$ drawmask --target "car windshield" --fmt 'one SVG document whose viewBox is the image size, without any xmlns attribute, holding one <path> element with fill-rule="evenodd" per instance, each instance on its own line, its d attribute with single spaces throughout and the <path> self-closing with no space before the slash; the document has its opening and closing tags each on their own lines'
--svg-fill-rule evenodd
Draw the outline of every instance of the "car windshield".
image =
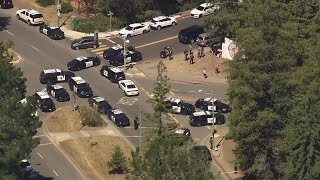
<svg viewBox="0 0 320 180">
<path fill-rule="evenodd" d="M 150 21 L 153 23 L 156 23 L 160 21 L 152 20 Z"/>
<path fill-rule="evenodd" d="M 89 88 L 88 84 L 84 83 L 82 84 L 78 84 L 77 87 L 78 90 L 85 91 L 89 89 Z"/>
<path fill-rule="evenodd" d="M 198 6 L 196 9 L 200 11 L 203 11 L 204 9 L 204 7 L 202 6 Z"/>
<path fill-rule="evenodd" d="M 127 88 L 130 89 L 136 88 L 136 86 L 134 85 L 128 85 Z"/>
<path fill-rule="evenodd" d="M 51 104 L 52 102 L 53 101 L 49 98 L 45 98 L 47 99 L 41 99 L 41 102 L 44 104 Z"/>
<path fill-rule="evenodd" d="M 44 16 L 41 14 L 34 14 L 36 15 L 31 15 L 31 18 L 42 18 Z"/>
<path fill-rule="evenodd" d="M 65 92 L 65 90 L 63 89 L 57 89 L 55 93 L 58 94 L 64 94 Z"/>
<path fill-rule="evenodd" d="M 124 28 L 129 31 L 134 29 L 132 28 L 134 27 L 128 26 Z"/>
<path fill-rule="evenodd" d="M 62 32 L 60 28 L 56 28 L 51 30 L 55 33 L 63 33 L 63 30 Z"/>
</svg>

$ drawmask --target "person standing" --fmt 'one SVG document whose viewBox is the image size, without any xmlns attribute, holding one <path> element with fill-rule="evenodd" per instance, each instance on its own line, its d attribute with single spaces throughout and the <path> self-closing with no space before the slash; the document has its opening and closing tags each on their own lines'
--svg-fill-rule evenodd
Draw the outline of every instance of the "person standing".
<svg viewBox="0 0 320 180">
<path fill-rule="evenodd" d="M 188 54 L 189 50 L 187 48 L 184 52 L 185 60 L 186 62 L 189 58 L 188 57 Z"/>
<path fill-rule="evenodd" d="M 137 130 L 139 125 L 138 120 L 137 114 L 134 119 L 134 129 Z"/>
<path fill-rule="evenodd" d="M 203 57 L 204 57 L 204 47 L 201 47 L 200 52 L 200 56 Z"/>
<path fill-rule="evenodd" d="M 210 145 L 210 149 L 213 149 L 213 137 L 211 136 L 209 141 Z"/>
<path fill-rule="evenodd" d="M 193 52 L 191 52 L 190 57 L 190 64 L 194 64 L 194 57 Z"/>
<path fill-rule="evenodd" d="M 201 58 L 201 47 L 199 46 L 197 50 L 198 50 L 198 56 L 196 57 Z"/>
<path fill-rule="evenodd" d="M 219 64 L 215 64 L 215 74 L 216 74 L 220 73 L 219 66 Z"/>
<path fill-rule="evenodd" d="M 205 79 L 207 78 L 207 72 L 205 68 L 204 68 L 202 72 Z"/>
</svg>

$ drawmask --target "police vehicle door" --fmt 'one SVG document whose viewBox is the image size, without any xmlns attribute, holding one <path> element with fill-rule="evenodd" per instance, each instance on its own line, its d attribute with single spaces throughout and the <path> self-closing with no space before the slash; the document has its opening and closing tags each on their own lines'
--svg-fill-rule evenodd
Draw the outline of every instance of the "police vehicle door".
<svg viewBox="0 0 320 180">
<path fill-rule="evenodd" d="M 51 91 L 51 94 L 54 98 L 55 96 L 55 92 L 53 88 Z"/>
<path fill-rule="evenodd" d="M 212 117 L 212 115 L 207 115 L 206 119 L 207 117 L 207 124 L 214 124 L 215 123 L 215 119 L 216 118 Z"/>
<path fill-rule="evenodd" d="M 131 56 L 127 56 L 125 59 L 126 63 L 131 63 L 132 61 L 132 60 Z"/>
<path fill-rule="evenodd" d="M 176 113 L 180 113 L 181 111 L 181 107 L 175 102 L 173 102 L 172 106 L 172 110 Z"/>
<path fill-rule="evenodd" d="M 208 105 L 208 111 L 212 111 L 216 112 L 217 110 L 216 111 L 216 106 Z"/>
<path fill-rule="evenodd" d="M 42 30 L 43 34 L 48 35 L 48 31 L 45 26 Z"/>
<path fill-rule="evenodd" d="M 57 76 L 57 80 L 58 82 L 65 81 L 65 75 L 61 74 L 60 74 L 58 75 Z"/>
<path fill-rule="evenodd" d="M 106 77 L 108 77 L 108 69 L 104 69 L 103 71 L 103 75 Z"/>
<path fill-rule="evenodd" d="M 85 62 L 85 67 L 87 68 L 93 66 L 93 61 L 92 60 L 88 60 L 86 61 Z"/>
</svg>

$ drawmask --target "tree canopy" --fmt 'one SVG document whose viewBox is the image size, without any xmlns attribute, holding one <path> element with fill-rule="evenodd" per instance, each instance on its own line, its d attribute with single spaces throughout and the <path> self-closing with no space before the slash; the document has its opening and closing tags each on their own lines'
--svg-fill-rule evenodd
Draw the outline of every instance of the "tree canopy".
<svg viewBox="0 0 320 180">
<path fill-rule="evenodd" d="M 38 117 L 32 115 L 36 110 L 35 99 L 27 96 L 27 103 L 25 104 L 17 103 L 25 97 L 26 88 L 25 83 L 26 79 L 24 78 L 21 70 L 10 63 L 12 59 L 8 52 L 9 47 L 7 43 L 1 42 L 0 45 L 0 179 L 4 179 L 8 177 L 12 178 L 21 176 L 19 168 L 19 164 L 22 159 L 28 158 L 32 150 L 39 143 L 37 139 L 31 138 L 36 134 L 36 129 L 40 127 L 41 123 Z"/>
</svg>

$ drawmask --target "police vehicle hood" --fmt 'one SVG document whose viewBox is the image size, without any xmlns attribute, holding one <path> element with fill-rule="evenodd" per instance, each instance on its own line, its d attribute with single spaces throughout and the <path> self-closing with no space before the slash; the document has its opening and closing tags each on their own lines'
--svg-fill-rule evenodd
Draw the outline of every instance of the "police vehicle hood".
<svg viewBox="0 0 320 180">
<path fill-rule="evenodd" d="M 193 110 L 194 112 L 195 108 L 192 104 L 188 103 L 182 102 L 180 106 L 183 108 L 185 108 L 189 110 Z"/>
</svg>

